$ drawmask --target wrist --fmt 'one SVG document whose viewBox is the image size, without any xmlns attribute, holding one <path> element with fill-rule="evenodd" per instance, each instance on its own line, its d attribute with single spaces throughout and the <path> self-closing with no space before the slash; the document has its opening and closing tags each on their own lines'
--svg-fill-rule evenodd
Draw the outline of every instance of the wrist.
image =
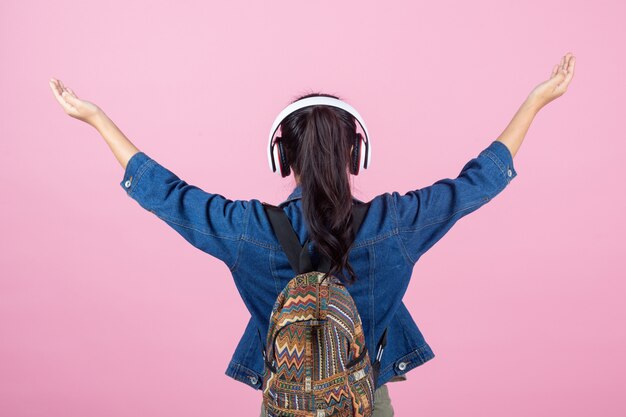
<svg viewBox="0 0 626 417">
<path fill-rule="evenodd" d="M 522 105 L 522 107 L 530 110 L 536 113 L 540 110 L 542 109 L 545 104 L 541 99 L 537 97 L 532 94 L 530 94 Z"/>
<path fill-rule="evenodd" d="M 98 110 L 87 122 L 95 128 L 100 131 L 101 131 L 104 125 L 109 122 L 108 116 L 101 110 Z"/>
</svg>

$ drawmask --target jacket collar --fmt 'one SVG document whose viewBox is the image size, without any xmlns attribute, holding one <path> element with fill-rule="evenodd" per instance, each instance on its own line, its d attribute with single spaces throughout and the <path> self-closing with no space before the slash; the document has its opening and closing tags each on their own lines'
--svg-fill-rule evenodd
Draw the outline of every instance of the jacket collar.
<svg viewBox="0 0 626 417">
<path fill-rule="evenodd" d="M 293 200 L 300 199 L 302 196 L 302 188 L 300 184 L 297 184 L 291 193 L 287 198 L 287 199 L 280 203 L 279 205 L 281 206 Z M 364 202 L 360 200 L 353 196 L 352 195 L 352 199 L 358 203 L 364 203 Z"/>
</svg>

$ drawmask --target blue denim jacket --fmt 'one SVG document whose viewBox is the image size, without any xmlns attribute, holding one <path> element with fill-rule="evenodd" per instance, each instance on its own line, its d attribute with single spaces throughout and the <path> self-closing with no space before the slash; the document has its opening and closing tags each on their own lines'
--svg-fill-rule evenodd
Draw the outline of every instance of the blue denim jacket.
<svg viewBox="0 0 626 417">
<path fill-rule="evenodd" d="M 502 191 L 516 175 L 511 153 L 502 142 L 493 141 L 475 157 L 465 164 L 457 178 L 444 178 L 428 186 L 401 194 L 397 192 L 385 193 L 372 198 L 370 207 L 356 236 L 349 260 L 359 280 L 348 288 L 357 306 L 362 320 L 368 350 L 373 353 L 384 329 L 388 326 L 387 345 L 382 356 L 378 386 L 421 365 L 435 356 L 402 300 L 410 280 L 414 265 L 459 219 L 484 205 Z M 250 314 L 250 318 L 225 372 L 229 376 L 259 390 L 263 373 L 262 347 L 257 332 L 258 327 L 264 339 L 267 332 L 271 310 L 278 294 L 295 274 L 273 232 L 260 200 L 231 200 L 219 194 L 212 194 L 187 183 L 143 152 L 137 152 L 128 162 L 121 185 L 130 197 L 165 222 L 196 248 L 223 261 L 231 271 L 236 287 Z M 281 204 L 303 244 L 308 236 L 301 210 L 301 188 L 297 186 Z M 308 250 L 314 257 L 312 243 Z"/>
</svg>

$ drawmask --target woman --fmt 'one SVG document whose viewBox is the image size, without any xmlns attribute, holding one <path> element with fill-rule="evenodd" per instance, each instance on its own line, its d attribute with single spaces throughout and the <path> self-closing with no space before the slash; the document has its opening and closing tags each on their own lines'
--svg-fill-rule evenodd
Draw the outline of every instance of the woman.
<svg viewBox="0 0 626 417">
<path fill-rule="evenodd" d="M 381 363 L 374 403 L 374 416 L 394 416 L 386 382 L 405 379 L 407 372 L 431 359 L 434 355 L 402 301 L 415 263 L 429 249 L 462 217 L 476 210 L 500 193 L 517 174 L 512 162 L 535 115 L 545 105 L 564 94 L 574 75 L 575 57 L 568 52 L 553 69 L 550 77 L 532 90 L 500 136 L 466 164 L 457 178 L 440 180 L 429 186 L 405 193 L 384 193 L 371 200 L 367 214 L 355 236 L 350 221 L 353 203 L 361 201 L 351 196 L 348 168 L 356 130 L 355 118 L 342 109 L 325 106 L 314 106 L 301 109 L 287 117 L 281 125 L 281 139 L 287 160 L 296 180 L 296 185 L 289 197 L 279 204 L 285 211 L 301 243 L 310 239 L 318 250 L 332 258 L 332 270 L 347 281 L 362 320 L 368 351 L 373 352 L 383 330 L 388 329 L 387 343 Z M 130 197 L 168 224 L 195 247 L 221 260 L 229 267 L 239 292 L 251 316 L 248 323 L 225 374 L 257 389 L 261 388 L 263 370 L 262 347 L 256 331 L 267 332 L 270 311 L 279 292 L 295 274 L 274 234 L 261 202 L 255 199 L 234 201 L 188 184 L 133 145 L 99 107 L 80 98 L 59 80 L 51 79 L 50 86 L 56 98 L 66 113 L 95 127 L 105 140 L 124 169 L 121 185 Z"/>
</svg>

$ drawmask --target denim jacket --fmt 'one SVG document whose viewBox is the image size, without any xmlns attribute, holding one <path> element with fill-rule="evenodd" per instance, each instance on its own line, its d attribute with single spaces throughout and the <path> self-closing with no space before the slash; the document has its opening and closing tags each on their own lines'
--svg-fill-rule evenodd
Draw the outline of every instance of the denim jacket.
<svg viewBox="0 0 626 417">
<path fill-rule="evenodd" d="M 356 237 L 348 259 L 359 280 L 347 287 L 355 302 L 362 320 L 368 351 L 374 352 L 384 329 L 388 326 L 387 343 L 382 356 L 377 387 L 404 374 L 435 356 L 402 300 L 410 280 L 414 265 L 459 219 L 483 206 L 503 190 L 516 175 L 511 153 L 502 142 L 494 141 L 464 165 L 458 177 L 441 179 L 428 186 L 404 193 L 388 192 L 374 197 Z M 193 246 L 225 263 L 229 268 L 238 291 L 251 316 L 224 374 L 257 389 L 261 389 L 263 370 L 262 347 L 257 328 L 265 338 L 273 305 L 282 289 L 295 274 L 272 229 L 259 199 L 231 200 L 219 194 L 212 194 L 187 183 L 143 152 L 139 152 L 130 157 L 120 184 L 130 197 L 170 226 Z M 301 242 L 305 242 L 308 236 L 301 208 L 301 188 L 297 185 L 287 199 L 278 204 L 285 210 Z M 308 249 L 315 261 L 312 243 Z"/>
</svg>

